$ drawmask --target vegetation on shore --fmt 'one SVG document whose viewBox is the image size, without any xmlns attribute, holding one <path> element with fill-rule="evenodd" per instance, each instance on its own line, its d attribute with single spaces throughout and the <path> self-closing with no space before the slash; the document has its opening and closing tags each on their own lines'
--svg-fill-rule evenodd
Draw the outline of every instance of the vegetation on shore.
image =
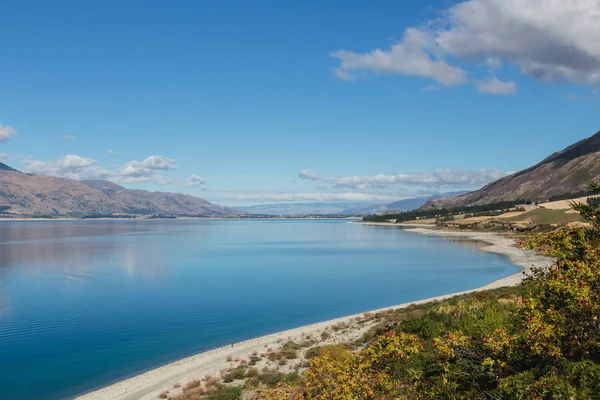
<svg viewBox="0 0 600 400">
<path fill-rule="evenodd" d="M 267 357 L 283 361 L 299 356 L 297 350 L 303 346 L 309 349 L 303 353 L 306 368 L 288 373 L 265 369 L 260 371 L 245 363 L 220 382 L 202 386 L 202 392 L 187 391 L 171 399 L 236 399 L 288 400 L 331 399 L 348 400 L 383 399 L 600 399 L 600 208 L 596 200 L 583 204 L 572 204 L 586 223 L 586 227 L 563 227 L 552 232 L 530 235 L 520 243 L 521 247 L 534 250 L 556 258 L 555 264 L 549 269 L 534 269 L 520 286 L 458 296 L 445 301 L 430 303 L 366 317 L 361 322 L 375 322 L 372 327 L 360 340 L 336 345 L 320 346 L 318 340 L 312 338 L 301 344 L 287 343 L 277 352 L 271 352 Z M 593 189 L 600 193 L 600 185 L 594 185 Z"/>
<path fill-rule="evenodd" d="M 390 326 L 384 333 L 369 339 L 365 348 L 358 352 L 335 346 L 322 349 L 321 354 L 312 361 L 302 385 L 284 386 L 261 393 L 260 399 L 589 399 L 598 398 L 600 389 L 600 209 L 595 203 L 573 204 L 590 228 L 565 227 L 550 233 L 532 235 L 520 245 L 557 258 L 555 265 L 548 269 L 535 269 L 519 288 L 476 294 L 434 305 L 417 315 Z M 591 188 L 600 193 L 600 186 L 594 184 Z"/>
<path fill-rule="evenodd" d="M 507 212 L 510 210 L 515 209 L 518 205 L 531 204 L 531 200 L 519 200 L 515 201 L 509 201 L 493 203 L 484 205 L 464 206 L 446 209 L 428 209 L 424 210 L 420 209 L 416 210 L 398 213 L 391 213 L 380 215 L 365 216 L 362 222 L 385 222 L 389 220 L 396 220 L 396 222 L 405 222 L 423 219 L 438 218 L 446 218 L 457 215 L 464 214 L 475 214 L 484 215 L 498 211 Z"/>
</svg>

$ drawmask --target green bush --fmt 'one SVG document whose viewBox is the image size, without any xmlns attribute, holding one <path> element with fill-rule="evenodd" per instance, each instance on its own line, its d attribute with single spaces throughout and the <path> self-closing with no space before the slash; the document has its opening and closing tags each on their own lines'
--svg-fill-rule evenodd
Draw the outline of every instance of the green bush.
<svg viewBox="0 0 600 400">
<path fill-rule="evenodd" d="M 236 400 L 240 398 L 242 393 L 242 387 L 229 387 L 221 386 L 216 392 L 208 396 L 206 400 Z"/>
<path fill-rule="evenodd" d="M 321 349 L 323 347 L 319 346 L 315 346 L 307 350 L 305 354 L 305 358 L 307 359 L 311 359 L 316 357 L 320 355 Z"/>
<path fill-rule="evenodd" d="M 223 377 L 223 382 L 228 383 L 232 382 L 236 380 L 240 380 L 244 379 L 246 372 L 246 368 L 244 367 L 238 367 L 233 371 L 229 373 Z"/>
</svg>

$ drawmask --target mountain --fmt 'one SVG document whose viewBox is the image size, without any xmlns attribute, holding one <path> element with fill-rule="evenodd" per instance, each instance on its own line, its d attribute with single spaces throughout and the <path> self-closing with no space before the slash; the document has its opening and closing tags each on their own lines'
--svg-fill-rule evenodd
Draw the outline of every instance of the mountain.
<svg viewBox="0 0 600 400">
<path fill-rule="evenodd" d="M 189 195 L 175 193 L 161 192 L 151 192 L 144 190 L 137 190 L 127 189 L 108 181 L 93 180 L 80 182 L 89 187 L 102 192 L 107 196 L 118 203 L 124 205 L 131 213 L 138 214 L 151 214 L 188 215 L 199 215 L 224 216 L 240 214 L 239 211 L 226 207 L 213 204 L 205 200 Z"/>
<path fill-rule="evenodd" d="M 5 164 L 0 162 L 0 171 L 17 171 L 17 170 Z"/>
<path fill-rule="evenodd" d="M 381 214 L 390 211 L 408 211 L 417 209 L 432 200 L 454 196 L 466 193 L 467 192 L 449 192 L 430 196 L 405 199 L 394 202 L 394 203 L 373 205 L 365 207 L 345 210 L 341 213 L 352 215 L 368 215 Z"/>
<path fill-rule="evenodd" d="M 295 203 L 269 204 L 234 207 L 237 209 L 252 214 L 278 215 L 285 216 L 318 215 L 370 215 L 383 213 L 392 210 L 406 211 L 416 209 L 420 207 L 431 200 L 466 193 L 464 192 L 454 192 L 450 193 L 445 193 L 432 196 L 400 200 L 389 204 L 377 204 L 370 202 L 329 202 Z"/>
<path fill-rule="evenodd" d="M 600 181 L 600 131 L 592 136 L 551 155 L 536 165 L 491 183 L 479 190 L 460 196 L 432 201 L 426 204 L 423 208 L 450 208 L 459 206 L 487 204 L 502 201 L 527 200 L 538 201 L 546 201 L 553 197 L 566 196 L 586 191 L 589 181 Z"/>
<path fill-rule="evenodd" d="M 87 215 L 108 215 L 127 214 L 150 215 L 156 214 L 224 216 L 241 214 L 236 210 L 212 204 L 202 199 L 187 195 L 126 189 L 111 182 L 103 181 L 80 182 L 64 178 L 32 175 L 20 172 L 0 162 L 0 208 L 6 213 L 14 215 L 30 216 L 51 215 L 55 216 L 68 215 L 80 216 Z"/>
<path fill-rule="evenodd" d="M 340 214 L 349 214 L 344 212 L 343 211 L 352 207 L 363 206 L 372 206 L 372 203 L 340 202 L 316 202 L 312 203 L 293 203 L 271 204 L 237 207 L 235 208 L 251 214 L 280 215 L 284 216 L 305 215 L 317 215 Z"/>
<path fill-rule="evenodd" d="M 357 215 L 361 216 L 368 215 L 379 214 L 388 211 L 387 204 L 373 204 L 361 207 L 357 207 L 355 203 L 353 207 L 342 211 L 341 214 L 348 215 Z"/>
</svg>

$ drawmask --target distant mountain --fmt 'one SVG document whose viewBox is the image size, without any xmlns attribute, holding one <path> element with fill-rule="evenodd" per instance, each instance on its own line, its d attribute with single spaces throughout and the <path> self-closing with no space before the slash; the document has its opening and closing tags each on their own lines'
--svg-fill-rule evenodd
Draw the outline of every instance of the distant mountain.
<svg viewBox="0 0 600 400">
<path fill-rule="evenodd" d="M 0 162 L 0 171 L 17 171 L 17 170 L 5 164 Z"/>
<path fill-rule="evenodd" d="M 347 209 L 342 211 L 341 214 L 348 215 L 357 215 L 361 216 L 368 215 L 378 214 L 386 212 L 388 209 L 386 204 L 371 204 L 371 205 L 360 207 L 356 207 L 356 205 L 352 208 Z"/>
<path fill-rule="evenodd" d="M 185 216 L 187 215 L 226 216 L 240 214 L 238 210 L 212 204 L 202 199 L 187 195 L 127 189 L 108 181 L 92 181 L 80 182 L 63 178 L 33 175 L 20 172 L 0 162 L 0 208 L 5 209 L 4 213 L 26 216 L 52 215 L 56 216 L 69 215 L 77 216 L 90 215 L 111 215 L 124 214 L 147 215 L 164 214 Z"/>
<path fill-rule="evenodd" d="M 589 181 L 600 181 L 600 132 L 592 136 L 551 155 L 536 165 L 491 183 L 479 190 L 460 196 L 439 200 L 432 201 L 426 204 L 423 208 L 448 208 L 467 205 L 487 204 L 502 201 L 527 200 L 538 201 L 546 201 L 553 197 L 565 196 L 586 191 Z"/>
<path fill-rule="evenodd" d="M 342 212 L 343 214 L 358 215 L 368 215 L 381 214 L 390 211 L 408 211 L 417 209 L 432 200 L 459 195 L 467 192 L 450 192 L 429 196 L 405 199 L 387 204 L 381 204 L 364 207 L 345 210 Z"/>
<path fill-rule="evenodd" d="M 342 214 L 344 210 L 357 206 L 357 202 L 315 202 L 311 203 L 292 203 L 272 204 L 236 207 L 236 209 L 252 214 L 279 215 L 285 216 L 304 215 L 319 215 Z M 372 203 L 358 203 L 359 206 L 372 206 Z"/>
<path fill-rule="evenodd" d="M 380 214 L 392 210 L 406 211 L 416 209 L 420 207 L 431 200 L 465 193 L 467 192 L 452 192 L 430 196 L 400 200 L 389 204 L 377 204 L 370 202 L 324 202 L 302 203 L 287 203 L 234 207 L 237 209 L 252 214 L 277 215 L 285 216 L 318 215 L 358 215 L 362 216 L 367 215 Z"/>
</svg>

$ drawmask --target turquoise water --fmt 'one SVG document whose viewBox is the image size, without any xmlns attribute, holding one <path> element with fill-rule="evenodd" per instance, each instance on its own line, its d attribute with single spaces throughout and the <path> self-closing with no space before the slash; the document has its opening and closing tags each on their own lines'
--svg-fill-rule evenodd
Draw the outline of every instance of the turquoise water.
<svg viewBox="0 0 600 400">
<path fill-rule="evenodd" d="M 337 220 L 228 220 L 176 221 L 136 221 L 0 222 L 0 397 L 8 399 L 57 399 L 68 398 L 192 354 L 223 345 L 294 327 L 428 297 L 474 288 L 519 271 L 505 257 L 481 252 L 472 244 L 404 232 L 399 228 L 356 225 Z"/>
</svg>

